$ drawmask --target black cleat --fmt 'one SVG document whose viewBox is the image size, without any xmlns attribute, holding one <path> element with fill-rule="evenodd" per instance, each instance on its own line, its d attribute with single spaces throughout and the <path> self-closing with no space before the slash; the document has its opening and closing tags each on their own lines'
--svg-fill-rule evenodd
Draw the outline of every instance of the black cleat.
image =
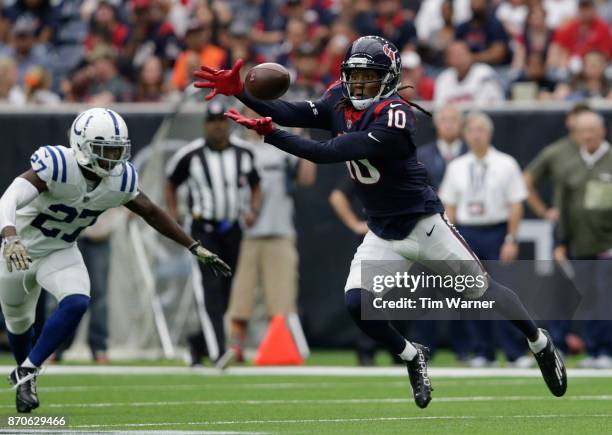
<svg viewBox="0 0 612 435">
<path fill-rule="evenodd" d="M 417 355 L 410 361 L 406 362 L 411 385 L 416 405 L 421 408 L 426 408 L 431 400 L 431 393 L 433 390 L 430 380 L 427 373 L 427 362 L 430 358 L 430 352 L 429 348 L 417 343 L 411 343 L 417 348 Z"/>
<path fill-rule="evenodd" d="M 38 369 L 25 367 L 16 367 L 10 374 L 8 378 L 14 389 L 16 389 L 16 406 L 17 412 L 24 413 L 28 413 L 39 407 L 39 401 L 37 395 L 37 389 L 36 382 L 38 373 Z"/>
<path fill-rule="evenodd" d="M 540 328 L 540 331 L 547 337 L 548 341 L 546 347 L 541 351 L 534 354 L 546 384 L 553 395 L 559 397 L 563 396 L 567 389 L 567 378 L 566 369 L 562 358 L 554 345 L 553 341 L 548 331 Z"/>
</svg>

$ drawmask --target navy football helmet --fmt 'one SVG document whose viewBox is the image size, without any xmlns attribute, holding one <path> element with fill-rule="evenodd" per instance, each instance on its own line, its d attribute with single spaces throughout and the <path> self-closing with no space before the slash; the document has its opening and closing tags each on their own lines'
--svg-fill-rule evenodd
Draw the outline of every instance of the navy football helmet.
<svg viewBox="0 0 612 435">
<path fill-rule="evenodd" d="M 396 92 L 400 83 L 401 71 L 401 61 L 399 53 L 395 45 L 383 38 L 378 36 L 365 36 L 355 40 L 347 52 L 341 67 L 341 78 L 344 93 L 351 101 L 354 108 L 358 110 L 364 110 L 373 103 L 379 101 L 381 97 L 385 98 Z M 371 98 L 358 98 L 352 95 L 349 82 L 350 72 L 356 69 L 366 69 L 378 71 L 380 86 L 377 95 Z"/>
</svg>

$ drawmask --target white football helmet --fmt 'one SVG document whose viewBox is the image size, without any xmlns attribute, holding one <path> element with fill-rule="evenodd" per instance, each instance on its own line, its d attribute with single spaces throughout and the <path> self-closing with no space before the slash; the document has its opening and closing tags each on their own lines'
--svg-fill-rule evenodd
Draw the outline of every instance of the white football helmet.
<svg viewBox="0 0 612 435">
<path fill-rule="evenodd" d="M 109 176 L 112 172 L 116 175 L 120 175 L 126 169 L 123 163 L 130 159 L 130 141 L 128 137 L 128 130 L 125 122 L 121 116 L 113 110 L 101 108 L 92 108 L 83 112 L 76 117 L 70 129 L 70 145 L 74 152 L 78 164 L 101 177 Z"/>
</svg>

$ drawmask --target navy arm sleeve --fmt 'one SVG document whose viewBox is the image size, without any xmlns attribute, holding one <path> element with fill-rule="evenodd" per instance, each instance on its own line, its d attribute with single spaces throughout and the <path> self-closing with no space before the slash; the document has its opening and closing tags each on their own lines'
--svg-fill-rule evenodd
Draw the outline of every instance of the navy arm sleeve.
<svg viewBox="0 0 612 435">
<path fill-rule="evenodd" d="M 267 117 L 272 117 L 273 121 L 278 124 L 287 127 L 315 128 L 326 129 L 330 129 L 331 119 L 331 112 L 330 103 L 326 93 L 321 99 L 314 101 L 289 102 L 281 100 L 275 100 L 265 101 L 256 99 L 248 94 L 246 90 L 237 97 L 240 101 L 260 115 Z"/>
<path fill-rule="evenodd" d="M 264 138 L 266 142 L 284 151 L 315 163 L 331 163 L 346 162 L 352 160 L 370 159 L 380 157 L 404 157 L 399 149 L 393 145 L 387 145 L 382 142 L 388 136 L 374 131 L 367 132 L 363 131 L 347 133 L 329 140 L 321 142 L 300 137 L 282 130 L 276 130 Z"/>
</svg>

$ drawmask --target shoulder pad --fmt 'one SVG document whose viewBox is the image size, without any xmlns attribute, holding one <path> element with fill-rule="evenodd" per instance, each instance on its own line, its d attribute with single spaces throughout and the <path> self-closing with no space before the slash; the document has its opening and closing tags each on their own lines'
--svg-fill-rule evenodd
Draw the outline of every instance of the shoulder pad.
<svg viewBox="0 0 612 435">
<path fill-rule="evenodd" d="M 69 178 L 70 168 L 74 161 L 72 154 L 68 148 L 61 146 L 42 146 L 30 157 L 31 167 L 41 180 L 47 183 L 52 182 L 63 183 L 67 183 Z"/>
<path fill-rule="evenodd" d="M 390 99 L 378 103 L 375 107 L 373 113 L 376 118 L 384 111 L 390 109 L 395 109 L 400 108 L 411 113 L 412 113 L 411 107 L 404 101 L 400 99 Z"/>
<path fill-rule="evenodd" d="M 132 164 L 128 162 L 114 168 L 111 175 L 106 178 L 107 187 L 110 191 L 132 195 L 136 193 L 138 188 L 138 174 Z"/>
<path fill-rule="evenodd" d="M 405 130 L 412 133 L 414 130 L 416 122 L 416 117 L 410 105 L 400 99 L 390 99 L 379 103 L 375 107 L 372 113 L 373 119 L 389 128 L 396 129 Z"/>
<path fill-rule="evenodd" d="M 342 82 L 340 81 L 342 80 L 337 80 L 331 84 L 326 90 L 326 93 L 338 88 L 341 87 Z"/>
<path fill-rule="evenodd" d="M 339 79 L 337 81 L 333 83 L 328 87 L 324 93 L 322 98 L 327 98 L 334 97 L 338 98 L 342 96 L 342 83 Z"/>
<path fill-rule="evenodd" d="M 129 193 L 133 194 L 137 192 L 138 188 L 138 174 L 131 162 L 127 162 L 123 164 L 123 171 L 120 182 L 119 189 L 122 192 Z"/>
</svg>

